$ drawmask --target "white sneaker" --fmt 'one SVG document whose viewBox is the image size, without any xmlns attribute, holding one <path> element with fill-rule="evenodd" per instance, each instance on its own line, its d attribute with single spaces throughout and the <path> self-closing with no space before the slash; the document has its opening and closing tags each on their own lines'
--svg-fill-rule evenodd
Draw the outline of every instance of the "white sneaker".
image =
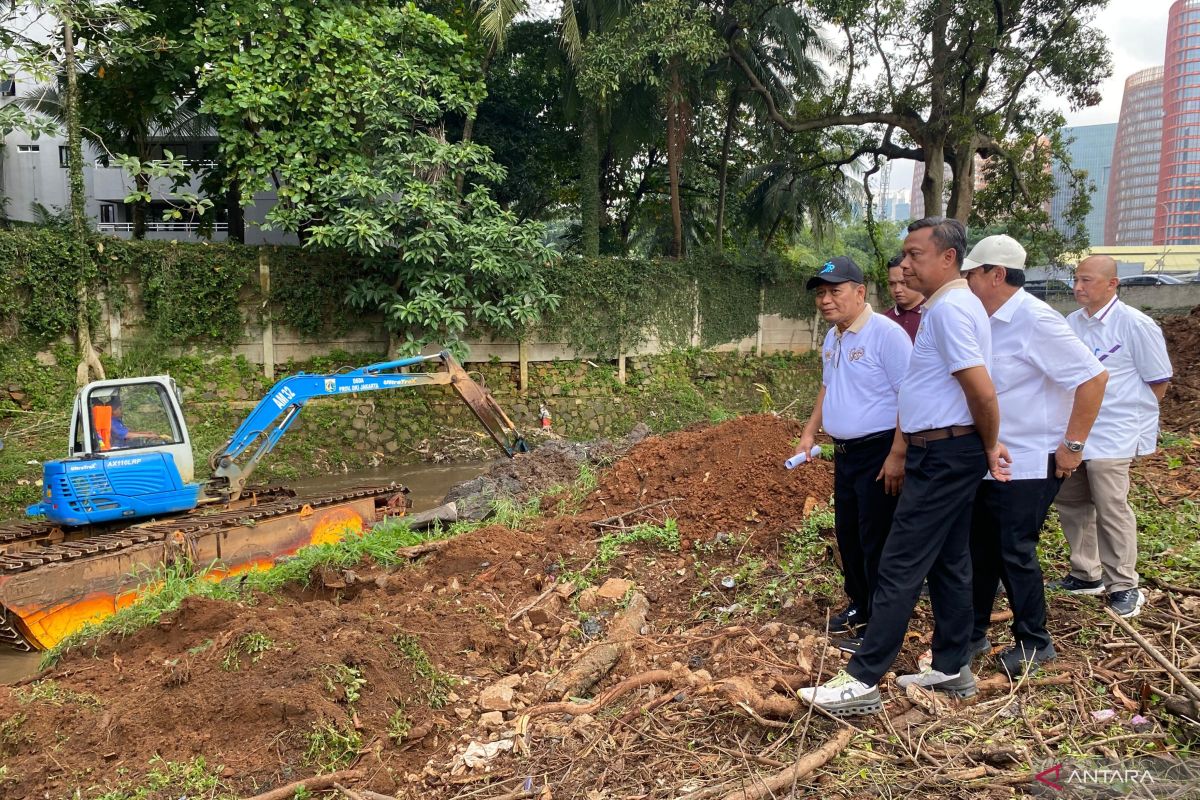
<svg viewBox="0 0 1200 800">
<path fill-rule="evenodd" d="M 905 689 L 911 685 L 944 693 L 956 698 L 964 698 L 972 696 L 977 692 L 975 678 L 970 669 L 970 665 L 966 664 L 957 673 L 947 674 L 928 667 L 919 673 L 899 676 L 896 681 L 898 687 Z"/>
<path fill-rule="evenodd" d="M 856 679 L 845 670 L 841 670 L 831 679 L 822 686 L 800 689 L 798 694 L 804 701 L 819 707 L 836 716 L 853 716 L 880 713 L 883 708 L 880 694 L 877 686 L 869 686 Z"/>
</svg>

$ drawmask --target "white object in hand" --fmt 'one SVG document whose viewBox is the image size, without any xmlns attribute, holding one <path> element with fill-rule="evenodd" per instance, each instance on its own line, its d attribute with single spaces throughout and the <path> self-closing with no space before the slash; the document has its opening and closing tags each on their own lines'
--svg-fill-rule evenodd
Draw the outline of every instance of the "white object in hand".
<svg viewBox="0 0 1200 800">
<path fill-rule="evenodd" d="M 785 467 L 790 470 L 805 462 L 820 457 L 821 453 L 821 447 L 815 444 L 808 453 L 798 453 L 785 461 Z"/>
</svg>

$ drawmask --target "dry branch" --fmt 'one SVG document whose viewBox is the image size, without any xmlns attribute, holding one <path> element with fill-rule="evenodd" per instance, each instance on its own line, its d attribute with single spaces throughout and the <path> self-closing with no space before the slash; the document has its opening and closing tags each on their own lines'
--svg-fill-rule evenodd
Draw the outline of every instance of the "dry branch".
<svg viewBox="0 0 1200 800">
<path fill-rule="evenodd" d="M 648 510 L 655 507 L 682 500 L 682 498 L 676 497 L 672 497 L 640 506 L 636 508 L 589 523 L 593 528 L 600 528 L 618 522 L 624 527 L 624 517 Z"/>
<path fill-rule="evenodd" d="M 578 716 L 584 714 L 592 714 L 624 695 L 639 688 L 653 684 L 664 683 L 681 686 L 698 685 L 705 680 L 704 676 L 690 672 L 682 664 L 676 663 L 669 669 L 650 670 L 629 677 L 602 693 L 590 702 L 578 703 L 566 701 L 547 703 L 529 708 L 523 716 L 530 718 L 557 713 Z"/>
<path fill-rule="evenodd" d="M 289 800 L 295 795 L 296 791 L 302 789 L 312 792 L 325 790 L 333 788 L 335 784 L 363 778 L 365 773 L 360 770 L 345 770 L 337 772 L 319 775 L 297 781 L 248 798 L 248 800 Z"/>
<path fill-rule="evenodd" d="M 723 800 L 756 800 L 768 796 L 775 797 L 777 792 L 792 787 L 795 783 L 823 765 L 836 756 L 848 745 L 855 732 L 854 728 L 844 727 L 833 737 L 815 751 L 798 760 L 791 766 L 761 781 L 758 785 L 732 792 L 724 796 Z"/>
<path fill-rule="evenodd" d="M 1074 676 L 1068 673 L 1062 673 L 1041 678 L 1034 678 L 1016 682 L 1012 681 L 1006 674 L 1001 673 L 991 677 L 977 682 L 977 690 L 982 693 L 1007 691 L 1011 689 L 1069 685 L 1073 682 Z"/>
<path fill-rule="evenodd" d="M 630 643 L 641 635 L 649 609 L 649 603 L 643 594 L 635 593 L 627 608 L 615 617 L 604 642 L 589 650 L 576 662 L 567 669 L 555 676 L 546 686 L 546 695 L 553 697 L 566 697 L 583 695 L 604 677 L 630 648 Z"/>
<path fill-rule="evenodd" d="M 1105 612 L 1178 682 L 1193 699 L 1200 701 L 1200 689 L 1169 659 L 1109 607 L 1105 607 Z"/>
</svg>

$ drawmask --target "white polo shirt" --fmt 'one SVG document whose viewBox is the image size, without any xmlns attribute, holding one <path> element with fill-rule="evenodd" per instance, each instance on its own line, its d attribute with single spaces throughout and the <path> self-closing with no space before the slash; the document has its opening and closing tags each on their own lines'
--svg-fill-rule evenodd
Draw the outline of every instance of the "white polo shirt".
<svg viewBox="0 0 1200 800">
<path fill-rule="evenodd" d="M 910 365 L 899 392 L 900 428 L 907 433 L 951 426 L 974 425 L 964 392 L 953 374 L 967 368 L 989 365 L 991 352 L 991 331 L 986 312 L 978 299 L 968 288 L 967 280 L 961 278 L 952 280 L 940 288 L 927 300 L 915 342 Z"/>
<path fill-rule="evenodd" d="M 1048 455 L 1056 450 L 1064 437 L 1074 400 L 1075 388 L 1104 371 L 1104 367 L 1072 331 L 1063 316 L 1045 303 L 1021 289 L 990 316 L 992 339 L 991 375 L 997 392 L 1001 417 L 998 438 L 1010 451 L 1012 480 L 1048 478 Z"/>
<path fill-rule="evenodd" d="M 1161 329 L 1151 318 L 1114 298 L 1092 317 L 1084 307 L 1070 314 L 1066 322 L 1109 372 L 1109 379 L 1099 414 L 1086 443 L 1084 459 L 1106 459 L 1129 458 L 1155 452 L 1160 408 L 1148 384 L 1168 380 L 1173 374 Z"/>
<path fill-rule="evenodd" d="M 913 344 L 901 326 L 883 315 L 873 313 L 869 303 L 843 334 L 834 327 L 827 332 L 822 351 L 825 395 L 822 407 L 822 427 L 834 439 L 852 439 L 896 428 L 897 421 L 897 393 L 908 367 Z"/>
</svg>

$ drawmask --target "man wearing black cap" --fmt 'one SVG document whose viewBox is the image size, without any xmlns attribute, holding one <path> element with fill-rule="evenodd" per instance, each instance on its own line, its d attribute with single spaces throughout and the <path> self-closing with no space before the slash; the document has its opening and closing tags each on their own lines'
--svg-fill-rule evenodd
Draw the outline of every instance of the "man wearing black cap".
<svg viewBox="0 0 1200 800">
<path fill-rule="evenodd" d="M 817 310 L 831 326 L 824 340 L 822 386 L 798 444 L 797 454 L 811 451 L 816 433 L 822 428 L 834 439 L 834 484 L 835 528 L 849 606 L 830 620 L 830 632 L 852 634 L 841 646 L 852 652 L 860 639 L 853 635 L 869 620 L 880 557 L 896 505 L 896 496 L 885 491 L 881 470 L 895 440 L 898 392 L 913 348 L 905 330 L 867 305 L 863 273 L 851 258 L 842 256 L 830 260 L 807 284 L 808 291 L 815 291 Z"/>
</svg>

